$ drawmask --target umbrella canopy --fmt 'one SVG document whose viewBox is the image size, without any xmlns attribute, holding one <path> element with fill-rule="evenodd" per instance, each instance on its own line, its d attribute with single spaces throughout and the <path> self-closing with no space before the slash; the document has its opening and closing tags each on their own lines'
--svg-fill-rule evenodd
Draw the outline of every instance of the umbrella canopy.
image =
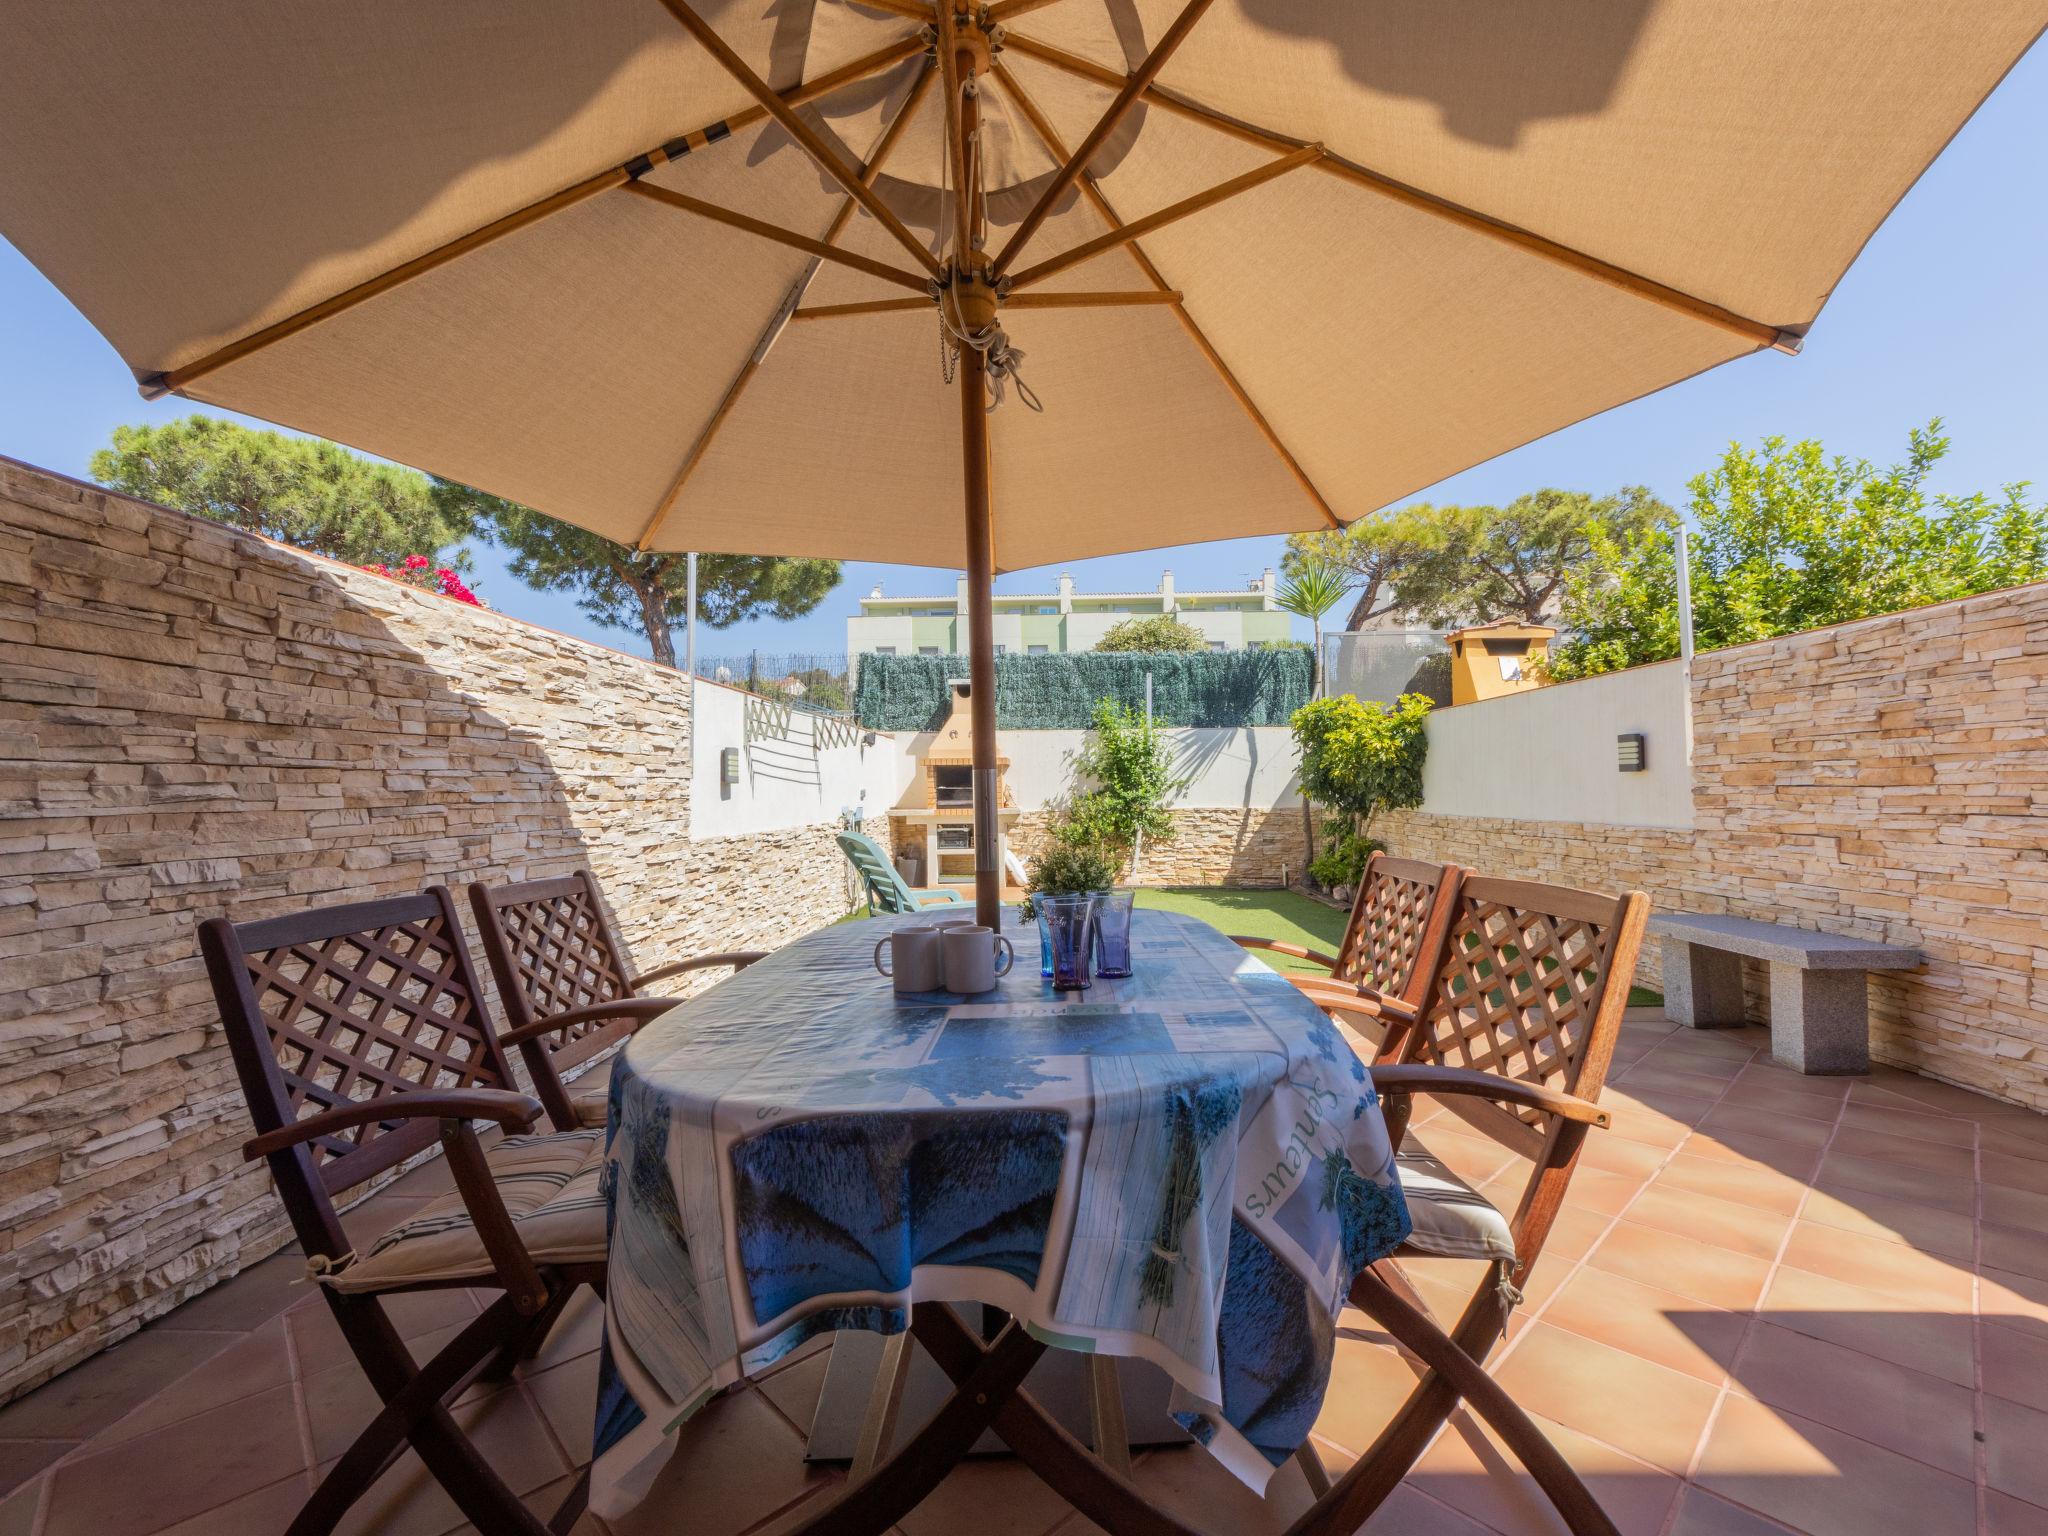
<svg viewBox="0 0 2048 1536">
<path fill-rule="evenodd" d="M 993 570 L 1206 539 L 1341 525 L 1517 444 L 1747 352 L 1795 348 L 1861 243 L 2044 26 L 2044 1 L 1477 0 L 1451 8 L 1418 0 L 908 0 L 444 0 L 340 7 L 311 0 L 11 3 L 0 117 L 0 228 L 111 340 L 144 385 L 272 419 L 458 479 L 637 546 L 965 565 L 977 596 L 977 675 L 987 679 L 986 578 Z M 983 372 L 1009 400 L 984 420 Z"/>
<path fill-rule="evenodd" d="M 1003 323 L 1043 412 L 1007 407 L 991 423 L 995 550 L 1002 568 L 1356 519 L 1492 454 L 1806 328 L 1862 242 L 2043 25 L 2041 2 L 1512 0 L 1455 6 L 1298 0 L 1010 0 L 992 7 L 1007 35 L 980 92 L 986 215 L 998 253 L 1179 16 L 1196 15 L 1139 96 L 1007 269 L 1026 294 L 1168 290 L 1176 304 L 1006 312 Z M 924 267 L 834 182 L 658 0 L 444 0 L 432 5 L 79 0 L 13 7 L 0 126 L 0 228 L 101 330 L 141 378 L 463 480 L 631 544 L 961 565 L 960 443 Z M 922 5 L 700 0 L 702 19 L 855 169 L 890 144 L 875 193 L 933 254 L 950 240 L 944 92 L 923 89 Z M 826 263 L 802 306 L 903 299 L 905 309 L 795 322 L 730 401 L 812 255 L 632 190 L 672 192 L 812 237 L 912 276 L 915 287 Z M 1030 271 L 1132 221 L 1276 162 L 1304 143 L 1325 153 L 1123 246 L 1034 280 Z"/>
</svg>

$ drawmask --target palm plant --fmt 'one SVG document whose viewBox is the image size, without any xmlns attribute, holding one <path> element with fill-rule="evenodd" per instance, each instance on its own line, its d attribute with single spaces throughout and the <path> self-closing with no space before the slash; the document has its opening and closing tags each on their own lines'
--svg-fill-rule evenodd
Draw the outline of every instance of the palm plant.
<svg viewBox="0 0 2048 1536">
<path fill-rule="evenodd" d="M 1321 642 L 1323 616 L 1345 598 L 1352 586 L 1348 572 L 1328 559 L 1303 561 L 1277 594 L 1276 601 L 1280 609 L 1311 620 L 1314 639 L 1314 693 L 1320 697 L 1323 687 L 1323 674 Z"/>
<path fill-rule="evenodd" d="M 1347 595 L 1353 583 L 1347 570 L 1325 556 L 1301 559 L 1277 595 L 1276 603 L 1283 610 L 1311 620 L 1313 636 L 1312 665 L 1312 698 L 1323 695 L 1322 617 Z M 1313 815 L 1307 793 L 1301 797 L 1305 857 L 1303 874 L 1316 855 Z"/>
</svg>

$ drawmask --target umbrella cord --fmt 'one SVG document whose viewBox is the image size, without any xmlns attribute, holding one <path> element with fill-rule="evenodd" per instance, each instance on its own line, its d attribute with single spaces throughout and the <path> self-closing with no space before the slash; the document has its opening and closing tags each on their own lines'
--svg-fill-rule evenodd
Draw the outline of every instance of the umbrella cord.
<svg viewBox="0 0 2048 1536">
<path fill-rule="evenodd" d="M 1012 346 L 1001 326 L 993 325 L 968 330 L 957 313 L 957 295 L 951 285 L 931 285 L 938 303 L 940 356 L 943 381 L 949 386 L 954 383 L 960 348 L 971 347 L 985 355 L 991 398 L 986 408 L 991 413 L 1004 403 L 1008 386 L 1031 411 L 1043 413 L 1042 400 L 1024 383 L 1019 370 L 1026 354 Z M 980 139 L 982 126 L 978 120 L 966 146 L 966 185 L 955 193 L 967 197 L 982 172 Z M 940 154 L 941 208 L 946 207 L 946 194 L 950 187 L 950 155 Z M 966 252 L 955 251 L 952 266 L 956 275 L 965 269 Z M 971 79 L 962 83 L 963 94 L 978 94 L 978 84 Z M 976 224 L 985 228 L 985 207 L 973 216 Z"/>
<path fill-rule="evenodd" d="M 961 347 L 971 347 L 986 356 L 991 399 L 987 409 L 991 412 L 1004 403 L 1006 386 L 1014 388 L 1018 399 L 1032 411 L 1043 413 L 1043 402 L 1022 379 L 1020 369 L 1027 354 L 1011 345 L 1006 333 L 995 324 L 968 331 L 953 312 L 954 296 L 950 286 L 939 292 L 940 344 L 943 375 L 947 384 L 954 382 L 954 366 Z"/>
</svg>

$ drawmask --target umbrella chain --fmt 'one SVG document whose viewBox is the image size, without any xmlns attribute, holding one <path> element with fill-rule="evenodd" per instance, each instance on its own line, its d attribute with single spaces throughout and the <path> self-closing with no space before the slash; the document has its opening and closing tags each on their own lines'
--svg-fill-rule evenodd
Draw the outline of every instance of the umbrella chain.
<svg viewBox="0 0 2048 1536">
<path fill-rule="evenodd" d="M 954 382 L 961 348 L 971 347 L 985 355 L 991 398 L 987 409 L 992 412 L 1005 402 L 1007 388 L 1014 388 L 1018 399 L 1031 411 L 1043 413 L 1043 402 L 1022 379 L 1020 370 L 1026 354 L 1013 346 L 1000 326 L 993 324 L 971 329 L 960 320 L 952 284 L 933 281 L 927 285 L 937 303 L 941 368 L 944 381 L 949 386 Z"/>
</svg>

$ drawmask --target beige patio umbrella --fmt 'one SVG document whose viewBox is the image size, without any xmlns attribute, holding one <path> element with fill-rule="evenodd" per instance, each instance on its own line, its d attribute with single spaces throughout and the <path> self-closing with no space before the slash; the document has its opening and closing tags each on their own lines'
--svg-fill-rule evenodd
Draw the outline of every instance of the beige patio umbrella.
<svg viewBox="0 0 2048 1536">
<path fill-rule="evenodd" d="M 451 0 L 375 4 L 7 0 L 0 114 L 0 229 L 87 314 L 154 395 L 168 390 L 314 432 L 517 499 L 631 545 L 965 566 L 976 692 L 993 697 L 989 586 L 996 570 L 1176 543 L 1340 525 L 1541 434 L 1753 350 L 1792 351 L 1862 242 L 2043 27 L 2044 0 L 1607 0 L 1005 0 L 980 8 L 955 0 Z M 999 885 L 991 813 L 980 830 L 979 911 L 993 921 Z M 979 807 L 993 782 L 994 710 L 976 710 Z"/>
</svg>

